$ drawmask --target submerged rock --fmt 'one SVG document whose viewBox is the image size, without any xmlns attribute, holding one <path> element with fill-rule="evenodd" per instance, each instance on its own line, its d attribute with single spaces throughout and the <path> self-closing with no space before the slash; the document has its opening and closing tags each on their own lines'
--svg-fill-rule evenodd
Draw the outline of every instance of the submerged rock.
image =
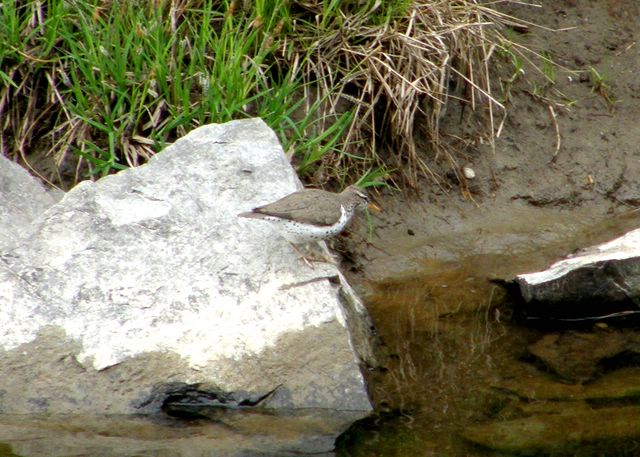
<svg viewBox="0 0 640 457">
<path fill-rule="evenodd" d="M 218 457 L 250 457 L 267 456 L 290 457 L 308 456 L 321 457 L 335 457 L 333 450 L 336 437 L 344 428 L 351 413 L 329 410 L 298 410 L 294 411 L 255 411 L 248 413 L 234 411 L 213 420 L 202 420 L 186 422 L 165 418 L 146 417 L 138 415 L 111 415 L 107 416 L 89 415 L 0 415 L 0 453 L 3 457 L 18 456 L 107 456 L 113 457 L 146 456 L 197 457 L 213 456 Z"/>
<path fill-rule="evenodd" d="M 638 336 L 633 330 L 598 330 L 591 332 L 569 332 L 547 334 L 529 347 L 530 354 L 535 356 L 535 363 L 525 363 L 524 359 L 510 367 L 507 376 L 494 381 L 492 387 L 497 397 L 503 400 L 486 422 L 468 427 L 461 433 L 467 440 L 497 452 L 521 455 L 577 455 L 619 455 L 630 449 L 632 455 L 640 435 L 640 408 L 636 405 L 640 390 L 640 368 L 637 364 Z M 533 357 L 526 357 L 529 362 L 534 362 Z"/>
<path fill-rule="evenodd" d="M 618 441 L 629 441 L 629 451 L 638 445 L 633 443 L 640 438 L 640 406 L 612 407 L 595 409 L 583 403 L 561 404 L 548 403 L 538 408 L 538 414 L 514 420 L 496 421 L 469 427 L 463 433 L 464 438 L 476 444 L 494 451 L 513 453 L 520 455 L 573 455 L 577 449 L 581 451 L 580 455 L 606 455 L 607 446 L 612 442 L 616 442 L 615 450 L 619 450 L 626 447 Z M 594 454 L 586 454 L 587 446 L 593 446 Z"/>
<path fill-rule="evenodd" d="M 640 360 L 640 333 L 629 330 L 616 330 L 612 331 L 604 331 L 586 332 L 572 331 L 547 334 L 528 348 L 529 352 L 544 364 L 546 368 L 566 380 L 572 382 L 585 382 L 591 380 L 609 365 L 632 365 Z"/>
<path fill-rule="evenodd" d="M 585 384 L 570 384 L 557 382 L 545 373 L 529 373 L 525 376 L 516 377 L 504 380 L 493 386 L 500 392 L 507 392 L 515 395 L 528 403 L 547 400 L 560 401 L 573 401 L 582 400 L 600 404 L 619 404 L 623 402 L 635 402 L 640 396 L 640 367 L 626 367 L 602 375 L 592 382 Z"/>
<path fill-rule="evenodd" d="M 260 398 L 269 393 L 261 405 L 273 408 L 330 408 L 368 412 L 371 408 L 360 367 L 375 364 L 370 322 L 364 309 L 333 264 L 324 263 L 308 268 L 286 242 L 266 224 L 253 224 L 237 217 L 239 213 L 292 192 L 300 185 L 273 132 L 261 120 L 245 120 L 198 128 L 141 166 L 92 182 L 81 183 L 24 226 L 29 236 L 8 241 L 0 256 L 0 391 L 0 413 L 53 412 L 127 413 L 159 411 L 162 401 L 157 392 L 172 393 L 161 386 L 213 384 L 216 391 L 245 392 Z"/>
</svg>

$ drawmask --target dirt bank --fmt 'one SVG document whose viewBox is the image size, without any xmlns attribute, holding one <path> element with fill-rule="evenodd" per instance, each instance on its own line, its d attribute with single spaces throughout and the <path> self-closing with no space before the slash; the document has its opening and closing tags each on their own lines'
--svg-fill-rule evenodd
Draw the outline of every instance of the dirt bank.
<svg viewBox="0 0 640 457">
<path fill-rule="evenodd" d="M 640 126 L 639 83 L 636 76 L 640 71 L 640 6 L 633 0 L 565 0 L 532 6 L 512 5 L 504 12 L 531 22 L 528 32 L 513 31 L 514 40 L 536 53 L 549 56 L 556 64 L 552 69 L 538 62 L 539 71 L 523 60 L 523 71 L 502 98 L 509 112 L 494 149 L 488 142 L 473 140 L 472 130 L 478 125 L 478 116 L 454 102 L 448 110 L 443 123 L 450 141 L 466 145 L 456 158 L 461 166 L 468 165 L 477 176 L 467 182 L 469 192 L 457 184 L 443 160 L 434 168 L 453 189 L 446 192 L 439 184 L 425 181 L 420 196 L 385 193 L 380 197 L 384 212 L 376 217 L 370 243 L 362 243 L 359 236 L 353 236 L 350 243 L 361 263 L 354 267 L 369 279 L 412 274 L 417 269 L 427 268 L 433 259 L 450 261 L 465 257 L 509 250 L 528 257 L 521 267 L 525 269 L 541 268 L 551 260 L 584 245 L 599 242 L 640 224 L 634 214 L 618 218 L 640 206 Z M 504 88 L 515 73 L 510 56 L 505 54 L 498 70 L 502 76 L 495 86 Z M 360 226 L 359 235 L 366 231 Z"/>
</svg>

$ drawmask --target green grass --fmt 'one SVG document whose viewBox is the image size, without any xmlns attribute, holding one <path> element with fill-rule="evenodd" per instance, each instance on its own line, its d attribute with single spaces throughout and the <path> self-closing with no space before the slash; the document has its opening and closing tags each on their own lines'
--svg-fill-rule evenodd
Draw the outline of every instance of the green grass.
<svg viewBox="0 0 640 457">
<path fill-rule="evenodd" d="M 294 149 L 302 172 L 307 171 L 328 152 L 340 150 L 340 139 L 351 117 L 350 111 L 333 116 L 331 125 L 324 127 L 316 112 L 323 99 L 305 107 L 300 96 L 302 80 L 295 68 L 281 66 L 273 57 L 274 45 L 287 22 L 286 2 L 256 1 L 253 11 L 239 11 L 235 4 L 208 0 L 176 12 L 161 4 L 123 1 L 103 4 L 97 1 L 71 2 L 52 0 L 42 6 L 37 2 L 27 2 L 19 9 L 14 2 L 4 3 L 0 19 L 0 79 L 4 104 L 0 106 L 0 113 L 9 117 L 10 122 L 2 131 L 3 152 L 27 158 L 33 148 L 45 149 L 61 160 L 70 156 L 83 160 L 85 174 L 75 177 L 80 180 L 90 175 L 103 175 L 141 162 L 196 126 L 259 115 L 278 133 L 285 149 Z"/>
<path fill-rule="evenodd" d="M 192 0 L 188 2 L 104 0 L 4 1 L 0 17 L 0 152 L 29 164 L 37 154 L 51 156 L 61 170 L 66 162 L 76 173 L 72 177 L 53 174 L 42 176 L 58 185 L 107 174 L 145 162 L 150 156 L 197 126 L 258 115 L 276 132 L 303 179 L 322 186 L 330 181 L 343 185 L 360 179 L 377 183 L 403 175 L 414 185 L 421 174 L 429 175 L 429 160 L 439 152 L 439 114 L 447 99 L 448 77 L 456 77 L 470 85 L 471 100 L 487 99 L 490 113 L 501 104 L 488 95 L 487 55 L 480 52 L 492 41 L 479 25 L 501 17 L 469 0 L 452 4 L 435 0 L 349 1 L 328 0 L 282 1 L 269 0 L 241 1 Z M 415 143 L 417 134 L 428 138 L 433 149 L 420 152 Z"/>
<path fill-rule="evenodd" d="M 590 67 L 591 92 L 598 95 L 603 98 L 607 105 L 611 111 L 615 106 L 615 100 L 612 94 L 610 85 L 604 75 L 597 71 L 594 67 Z"/>
</svg>

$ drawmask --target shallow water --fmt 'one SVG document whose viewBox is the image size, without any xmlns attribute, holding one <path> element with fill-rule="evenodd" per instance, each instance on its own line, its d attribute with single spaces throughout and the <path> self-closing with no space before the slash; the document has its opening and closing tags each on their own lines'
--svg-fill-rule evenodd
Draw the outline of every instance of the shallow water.
<svg viewBox="0 0 640 457">
<path fill-rule="evenodd" d="M 536 241 L 527 247 L 520 237 L 517 246 L 494 249 L 486 236 L 482 249 L 470 249 L 455 260 L 431 259 L 423 262 L 422 270 L 397 275 L 399 279 L 372 281 L 358 285 L 385 346 L 388 359 L 385 368 L 368 376 L 374 398 L 381 414 L 356 424 L 339 440 L 338 455 L 359 456 L 463 456 L 508 455 L 640 455 L 640 356 L 625 357 L 628 347 L 620 351 L 619 364 L 599 365 L 592 352 L 626 341 L 633 352 L 638 340 L 633 331 L 600 325 L 577 332 L 554 328 L 534 328 L 514 316 L 513 305 L 505 290 L 489 279 L 507 278 L 543 267 L 579 246 L 585 247 L 608 240 L 640 225 L 637 212 L 587 225 L 573 225 L 564 218 L 561 225 L 565 237 L 532 235 Z M 569 359 L 555 371 L 531 353 L 534 343 L 565 335 L 574 346 L 558 347 Z M 503 238 L 495 240 L 494 247 L 506 242 Z M 575 340 L 590 343 L 575 347 Z M 546 223 L 555 223 L 551 212 Z M 603 361 L 610 354 L 603 352 Z"/>
<path fill-rule="evenodd" d="M 245 411 L 228 411 L 224 413 L 217 410 L 213 418 L 187 421 L 163 417 L 109 416 L 56 416 L 10 415 L 0 416 L 0 457 L 27 456 L 65 457 L 76 456 L 101 456 L 124 457 L 142 456 L 175 457 L 208 457 L 334 455 L 332 451 L 336 437 L 354 420 L 354 414 L 333 411 L 309 410 L 291 412 Z"/>
<path fill-rule="evenodd" d="M 423 273 L 411 280 L 392 281 L 370 285 L 373 290 L 366 301 L 378 331 L 385 343 L 389 360 L 387 368 L 370 376 L 374 400 L 381 410 L 392 411 L 375 426 L 370 423 L 363 427 L 344 445 L 345 455 L 470 455 L 471 450 L 459 436 L 466 426 L 480 422 L 491 415 L 498 408 L 494 403 L 502 401 L 491 387 L 500 380 L 509 364 L 520 357 L 525 347 L 536 338 L 538 332 L 513 325 L 509 307 L 505 305 L 505 291 L 478 275 L 486 265 L 477 257 L 461 261 L 456 267 L 449 264 L 429 265 L 430 274 Z M 492 256 L 484 259 L 488 264 L 499 260 Z"/>
</svg>

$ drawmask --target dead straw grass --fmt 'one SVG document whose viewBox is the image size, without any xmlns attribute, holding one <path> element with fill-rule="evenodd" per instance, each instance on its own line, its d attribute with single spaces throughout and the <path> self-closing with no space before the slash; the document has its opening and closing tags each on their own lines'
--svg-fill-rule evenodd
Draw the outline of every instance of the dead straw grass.
<svg viewBox="0 0 640 457">
<path fill-rule="evenodd" d="M 499 134 L 506 115 L 505 107 L 493 96 L 491 62 L 495 49 L 507 41 L 500 31 L 504 23 L 518 23 L 515 19 L 504 15 L 476 0 L 416 0 L 407 4 L 403 15 L 389 18 L 381 24 L 370 18 L 384 15 L 382 2 L 369 2 L 370 7 L 353 12 L 343 10 L 333 13 L 341 19 L 323 28 L 323 2 L 301 2 L 316 22 L 296 27 L 299 54 L 308 55 L 308 62 L 303 71 L 307 90 L 318 90 L 329 99 L 320 118 L 339 112 L 345 104 L 355 110 L 353 121 L 346 134 L 344 152 L 323 157 L 321 170 L 325 176 L 339 176 L 339 170 L 357 170 L 360 175 L 373 165 L 401 172 L 394 174 L 411 186 L 416 186 L 419 177 L 424 175 L 439 179 L 430 164 L 439 157 L 445 157 L 457 172 L 455 155 L 441 140 L 441 120 L 448 104 L 457 100 L 486 118 L 486 131 L 477 134 L 487 136 L 491 144 Z M 430 148 L 426 151 L 419 146 L 418 138 L 425 139 Z M 463 87 L 458 95 L 452 94 L 451 87 Z"/>
</svg>

